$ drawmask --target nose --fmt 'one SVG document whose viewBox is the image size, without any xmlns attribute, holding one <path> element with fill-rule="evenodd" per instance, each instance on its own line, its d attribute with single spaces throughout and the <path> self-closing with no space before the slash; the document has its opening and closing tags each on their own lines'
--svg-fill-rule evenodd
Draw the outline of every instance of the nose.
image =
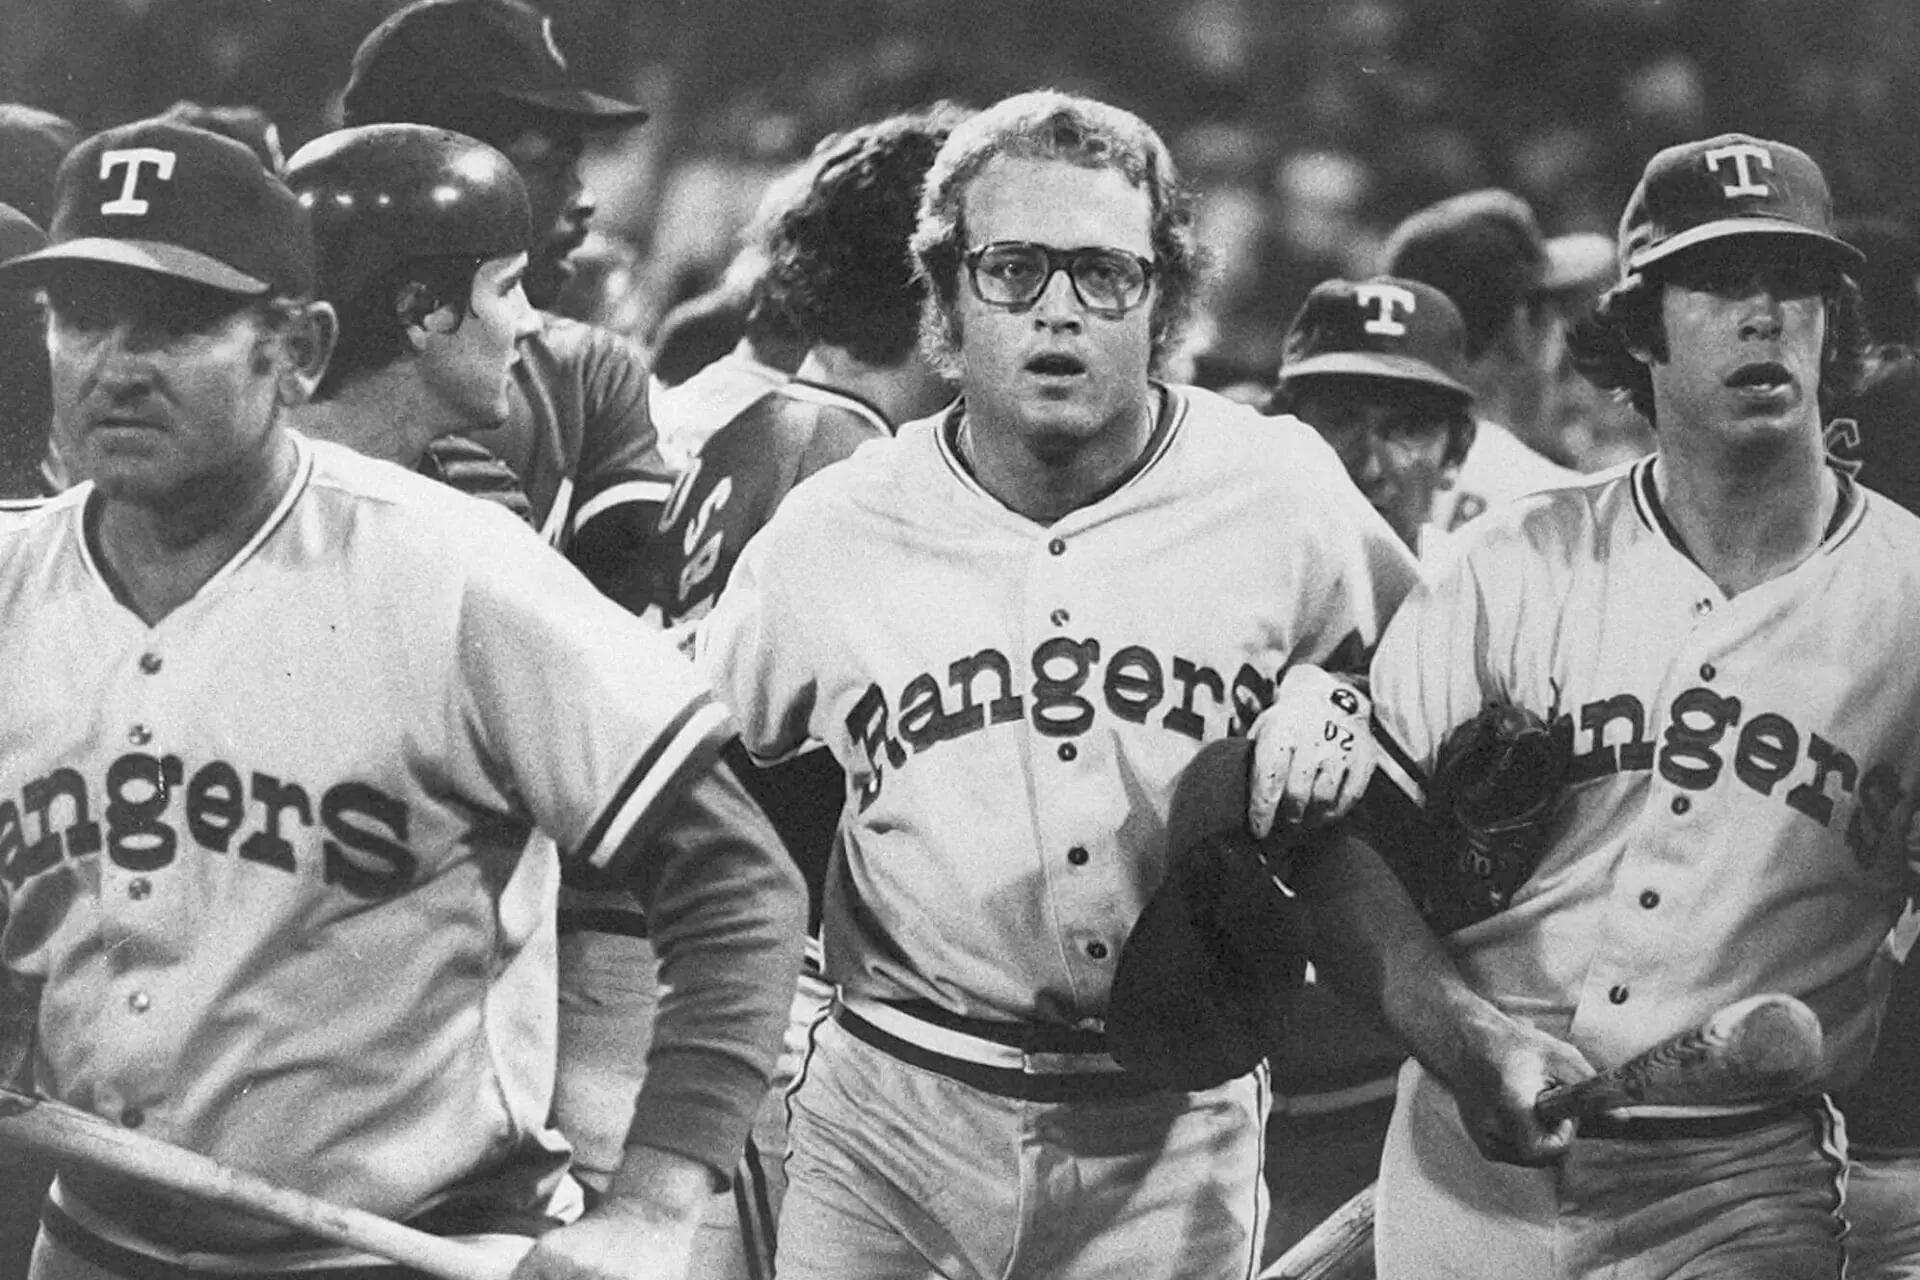
<svg viewBox="0 0 1920 1280">
<path fill-rule="evenodd" d="M 1780 302 L 1772 290 L 1756 281 L 1748 293 L 1740 320 L 1739 333 L 1742 340 L 1771 340 L 1779 337 L 1783 330 L 1784 319 Z"/>
<path fill-rule="evenodd" d="M 100 333 L 92 345 L 95 378 L 102 388 L 118 394 L 150 385 L 155 377 L 151 354 L 161 346 L 163 335 L 157 327 L 132 319 L 125 319 Z"/>
<path fill-rule="evenodd" d="M 1050 274 L 1032 308 L 1036 328 L 1079 330 L 1084 324 L 1084 311 L 1066 267 L 1058 267 Z"/>
</svg>

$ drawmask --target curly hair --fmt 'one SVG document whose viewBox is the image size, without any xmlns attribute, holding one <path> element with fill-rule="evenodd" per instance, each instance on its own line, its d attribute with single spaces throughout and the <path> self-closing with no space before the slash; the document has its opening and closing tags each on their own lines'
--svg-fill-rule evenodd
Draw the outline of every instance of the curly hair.
<svg viewBox="0 0 1920 1280">
<path fill-rule="evenodd" d="M 859 360 L 876 365 L 895 365 L 914 350 L 924 286 L 914 274 L 907 244 L 914 229 L 924 179 L 943 143 L 967 113 L 952 103 L 940 102 L 922 111 L 901 114 L 822 139 L 803 168 L 808 180 L 794 187 L 791 201 L 768 221 L 762 245 L 767 261 L 755 307 L 777 307 L 809 345 L 819 343 L 846 348 Z"/>
<path fill-rule="evenodd" d="M 1156 267 L 1151 317 L 1152 363 L 1157 370 L 1174 353 L 1193 309 L 1205 259 L 1195 237 L 1191 194 L 1180 182 L 1168 149 L 1155 131 L 1134 114 L 1093 99 L 1052 90 L 1038 90 L 1006 98 L 955 128 L 928 175 L 912 245 L 918 275 L 928 286 L 921 327 L 922 346 L 936 369 L 957 376 L 959 339 L 956 302 L 967 233 L 964 223 L 964 199 L 971 184 L 994 158 L 1062 160 L 1085 168 L 1116 170 L 1151 199 L 1151 241 Z"/>
<path fill-rule="evenodd" d="M 1668 345 L 1662 319 L 1661 298 L 1674 261 L 1670 259 L 1612 286 L 1588 314 L 1571 327 L 1567 336 L 1568 352 L 1577 370 L 1598 388 L 1625 399 L 1652 426 L 1658 428 L 1650 367 L 1633 354 L 1635 348 L 1649 352 L 1658 362 L 1668 359 Z M 1818 399 L 1823 421 L 1852 396 L 1865 373 L 1868 350 L 1865 308 L 1857 283 L 1836 265 L 1826 270 L 1822 290 L 1827 319 L 1825 348 L 1822 355 Z"/>
</svg>

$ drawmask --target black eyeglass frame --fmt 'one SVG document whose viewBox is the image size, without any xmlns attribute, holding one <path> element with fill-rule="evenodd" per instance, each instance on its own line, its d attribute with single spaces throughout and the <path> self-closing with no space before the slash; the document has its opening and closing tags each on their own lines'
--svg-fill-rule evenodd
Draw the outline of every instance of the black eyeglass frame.
<svg viewBox="0 0 1920 1280">
<path fill-rule="evenodd" d="M 968 251 L 962 258 L 974 296 L 986 305 L 1016 313 L 1030 309 L 1044 295 L 1055 274 L 1065 271 L 1076 298 L 1085 309 L 1108 318 L 1119 318 L 1133 311 L 1150 298 L 1160 265 L 1154 260 L 1123 250 L 1099 246 L 1063 249 L 1032 241 L 1005 240 L 990 242 Z M 979 263 L 990 252 L 1010 249 L 1038 252 L 1045 265 L 1045 271 L 1031 297 L 1023 301 L 1004 301 L 988 297 L 981 287 L 978 272 Z M 1138 267 L 1142 276 L 1139 297 L 1123 305 L 1105 306 L 1089 300 L 1076 273 L 1082 263 L 1115 258 L 1126 260 Z"/>
</svg>

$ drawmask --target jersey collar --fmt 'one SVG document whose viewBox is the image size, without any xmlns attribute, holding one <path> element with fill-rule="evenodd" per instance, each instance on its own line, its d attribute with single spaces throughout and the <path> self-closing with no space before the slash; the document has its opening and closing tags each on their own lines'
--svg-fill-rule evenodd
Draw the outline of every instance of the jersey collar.
<svg viewBox="0 0 1920 1280">
<path fill-rule="evenodd" d="M 1646 526 L 1664 537 L 1678 552 L 1697 565 L 1695 558 L 1666 511 L 1655 482 L 1654 463 L 1657 455 L 1648 455 L 1633 466 L 1630 476 L 1635 507 Z M 1849 537 L 1860 522 L 1865 506 L 1863 495 L 1850 474 L 1843 467 L 1829 463 L 1840 485 L 1834 513 L 1823 533 L 1819 552 L 1824 554 L 1836 548 Z"/>
</svg>

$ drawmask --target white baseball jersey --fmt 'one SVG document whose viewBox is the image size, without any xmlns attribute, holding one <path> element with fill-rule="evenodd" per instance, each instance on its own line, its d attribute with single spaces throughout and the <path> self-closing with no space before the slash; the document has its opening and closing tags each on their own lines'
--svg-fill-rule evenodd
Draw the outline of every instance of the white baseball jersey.
<svg viewBox="0 0 1920 1280">
<path fill-rule="evenodd" d="M 853 997 L 931 1001 L 960 1016 L 1080 1024 L 1102 1017 L 1119 948 L 1165 870 L 1165 815 L 1173 780 L 1205 741 L 1245 730 L 1290 662 L 1353 668 L 1417 575 L 1410 557 L 1313 430 L 1190 388 L 1167 388 L 1159 428 L 1141 463 L 1114 491 L 1047 526 L 1005 508 L 974 480 L 952 445 L 961 409 L 908 425 L 799 485 L 747 547 L 700 633 L 700 651 L 755 757 L 778 760 L 819 739 L 849 774 L 840 850 L 829 873 L 823 927 L 828 973 Z"/>
<path fill-rule="evenodd" d="M 1489 509 L 1541 490 L 1580 481 L 1580 474 L 1552 461 L 1525 444 L 1509 429 L 1484 417 L 1476 420 L 1475 438 L 1451 485 L 1435 493 L 1432 526 L 1442 534 L 1454 531 Z"/>
<path fill-rule="evenodd" d="M 1904 858 L 1888 815 L 1920 778 L 1920 668 L 1909 652 L 1920 627 L 1920 521 L 1879 496 L 1845 482 L 1840 510 L 1817 551 L 1789 573 L 1728 598 L 1686 553 L 1664 514 L 1649 458 L 1574 487 L 1541 494 L 1477 521 L 1455 561 L 1407 601 L 1374 658 L 1372 694 L 1389 757 L 1387 771 L 1415 798 L 1442 738 L 1491 700 L 1506 700 L 1558 721 L 1573 743 L 1573 787 L 1554 820 L 1548 852 L 1505 911 L 1455 932 L 1447 942 L 1471 983 L 1507 1011 L 1573 1043 L 1602 1069 L 1750 994 L 1781 990 L 1806 999 L 1827 1028 L 1829 1084 L 1844 1081 L 1863 1067 L 1874 1020 L 1867 982 L 1869 960 L 1899 910 Z"/>
<path fill-rule="evenodd" d="M 521 855 L 536 827 L 573 859 L 602 868 L 681 774 L 709 758 L 727 721 L 695 670 L 646 627 L 604 599 L 505 510 L 333 445 L 298 439 L 298 477 L 262 529 L 191 599 L 151 627 L 119 602 L 85 535 L 86 484 L 0 531 L 0 924 L 7 966 L 42 987 L 36 1077 L 48 1095 L 332 1200 L 404 1219 L 453 1194 L 487 1204 L 534 1209 L 563 1189 L 564 1143 L 547 1124 L 554 1065 L 553 919 L 558 860 Z M 281 1233 L 247 1219 L 171 1214 L 127 1186 L 74 1178 L 68 1188 L 150 1240 L 224 1249 Z"/>
</svg>

